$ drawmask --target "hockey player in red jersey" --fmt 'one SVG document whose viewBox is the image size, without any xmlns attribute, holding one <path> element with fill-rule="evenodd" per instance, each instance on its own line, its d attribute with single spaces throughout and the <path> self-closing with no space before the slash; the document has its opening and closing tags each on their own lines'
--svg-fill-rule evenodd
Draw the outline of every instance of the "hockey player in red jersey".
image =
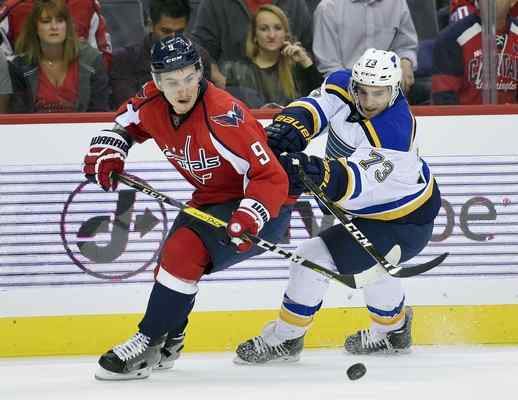
<svg viewBox="0 0 518 400">
<path fill-rule="evenodd" d="M 98 379 L 121 380 L 145 378 L 150 375 L 152 368 L 170 368 L 183 346 L 184 331 L 198 290 L 197 283 L 204 274 L 219 271 L 261 252 L 250 243 L 238 238 L 244 233 L 258 234 L 270 241 L 278 242 L 287 229 L 292 207 L 284 204 L 288 201 L 288 177 L 268 146 L 265 131 L 243 104 L 202 78 L 201 60 L 192 43 L 181 34 L 160 40 L 152 47 L 151 66 L 153 80 L 145 84 L 141 91 L 118 109 L 115 127 L 94 137 L 85 160 L 84 172 L 90 179 L 94 179 L 106 190 L 115 189 L 117 183 L 111 177 L 111 172 L 123 172 L 125 156 L 132 145 L 152 138 L 167 159 L 195 188 L 190 205 L 229 221 L 226 236 L 233 245 L 225 244 L 212 228 L 204 225 L 186 214 L 179 214 L 162 248 L 158 264 L 155 270 L 155 281 L 144 317 L 139 325 L 139 331 L 126 342 L 105 353 L 99 360 Z"/>
</svg>

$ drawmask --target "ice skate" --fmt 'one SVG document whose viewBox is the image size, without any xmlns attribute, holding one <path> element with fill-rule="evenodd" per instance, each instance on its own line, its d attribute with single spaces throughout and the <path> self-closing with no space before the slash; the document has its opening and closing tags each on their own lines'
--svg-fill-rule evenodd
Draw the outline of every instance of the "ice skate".
<svg viewBox="0 0 518 400">
<path fill-rule="evenodd" d="M 152 370 L 164 370 L 171 369 L 174 365 L 175 361 L 180 357 L 180 353 L 184 346 L 184 342 L 185 334 L 181 333 L 182 334 L 172 337 L 168 336 L 163 347 L 160 349 L 161 357 L 159 363 Z"/>
<path fill-rule="evenodd" d="M 234 360 L 235 364 L 261 364 L 273 362 L 295 362 L 299 360 L 304 344 L 304 336 L 289 340 L 281 341 L 273 336 L 273 329 L 276 322 L 270 322 L 263 330 L 262 334 L 239 344 L 236 350 L 236 356 Z"/>
<path fill-rule="evenodd" d="M 410 352 L 410 348 L 412 344 L 411 328 L 413 315 L 413 310 L 408 305 L 405 309 L 405 322 L 403 326 L 396 330 L 385 333 L 374 332 L 369 329 L 360 330 L 355 334 L 347 337 L 344 346 L 346 351 L 350 353 L 363 355 L 377 353 L 387 354 L 398 353 L 405 353 Z"/>
<path fill-rule="evenodd" d="M 160 360 L 161 355 L 160 350 L 164 340 L 163 336 L 158 340 L 153 341 L 147 336 L 138 332 L 126 342 L 113 348 L 101 356 L 99 360 L 99 368 L 95 374 L 95 378 L 99 380 L 124 380 L 143 379 L 149 377 L 152 369 Z"/>
</svg>

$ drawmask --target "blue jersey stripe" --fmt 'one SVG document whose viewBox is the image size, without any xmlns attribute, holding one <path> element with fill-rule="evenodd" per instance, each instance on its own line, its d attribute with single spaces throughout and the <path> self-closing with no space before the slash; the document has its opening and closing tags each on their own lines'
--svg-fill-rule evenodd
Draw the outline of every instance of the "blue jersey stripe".
<svg viewBox="0 0 518 400">
<path fill-rule="evenodd" d="M 331 158 L 335 158 L 333 159 L 344 157 L 348 157 L 356 150 L 354 147 L 350 146 L 341 139 L 336 133 L 330 125 L 329 129 L 328 138 L 326 146 L 326 157 Z"/>
<path fill-rule="evenodd" d="M 359 196 L 362 190 L 362 186 L 361 175 L 356 164 L 348 162 L 347 165 L 350 167 L 354 174 L 355 178 L 355 186 L 354 191 L 349 199 L 351 200 Z"/>
<path fill-rule="evenodd" d="M 308 97 L 305 97 L 299 100 L 303 101 L 307 101 L 308 102 L 315 107 L 317 111 L 320 118 L 320 123 L 319 134 L 328 124 L 328 120 L 325 114 L 320 106 L 316 100 L 312 98 Z"/>
<path fill-rule="evenodd" d="M 350 212 L 358 215 L 371 214 L 381 213 L 389 211 L 407 205 L 420 196 L 426 191 L 430 189 L 430 171 L 426 163 L 423 163 L 422 175 L 424 179 L 427 184 L 424 188 L 417 192 L 413 194 L 404 197 L 398 200 L 382 204 L 371 206 L 356 210 L 349 210 Z"/>
</svg>

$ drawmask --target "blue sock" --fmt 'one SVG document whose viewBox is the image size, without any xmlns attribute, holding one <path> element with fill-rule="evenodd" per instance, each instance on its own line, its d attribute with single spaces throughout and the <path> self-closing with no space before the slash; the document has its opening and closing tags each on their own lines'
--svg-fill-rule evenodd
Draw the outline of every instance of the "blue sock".
<svg viewBox="0 0 518 400">
<path fill-rule="evenodd" d="M 142 320 L 139 325 L 139 331 L 152 339 L 157 339 L 169 332 L 175 335 L 182 333 L 187 323 L 187 318 L 194 306 L 195 294 L 186 294 L 175 291 L 164 286 L 156 281 L 150 295 L 146 312 Z"/>
</svg>

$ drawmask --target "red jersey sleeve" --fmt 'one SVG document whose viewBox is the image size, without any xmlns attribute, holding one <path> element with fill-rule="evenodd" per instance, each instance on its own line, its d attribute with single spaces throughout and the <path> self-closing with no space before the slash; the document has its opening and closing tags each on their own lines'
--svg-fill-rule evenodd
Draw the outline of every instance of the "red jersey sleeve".
<svg viewBox="0 0 518 400">
<path fill-rule="evenodd" d="M 288 191 L 288 176 L 268 146 L 265 132 L 262 126 L 245 106 L 237 100 L 230 98 L 227 111 L 222 113 L 209 112 L 209 122 L 212 134 L 211 141 L 222 157 L 226 159 L 243 178 L 244 197 L 254 199 L 264 205 L 272 217 L 276 217 L 282 205 L 287 201 Z M 219 112 L 223 107 L 218 107 Z"/>
<path fill-rule="evenodd" d="M 139 143 L 141 143 L 152 137 L 152 135 L 146 131 L 142 123 L 141 113 L 143 112 L 143 108 L 155 99 L 160 93 L 152 81 L 145 83 L 144 85 L 137 94 L 129 99 L 119 107 L 116 113 L 115 122 L 126 130 L 129 135 Z"/>
</svg>

